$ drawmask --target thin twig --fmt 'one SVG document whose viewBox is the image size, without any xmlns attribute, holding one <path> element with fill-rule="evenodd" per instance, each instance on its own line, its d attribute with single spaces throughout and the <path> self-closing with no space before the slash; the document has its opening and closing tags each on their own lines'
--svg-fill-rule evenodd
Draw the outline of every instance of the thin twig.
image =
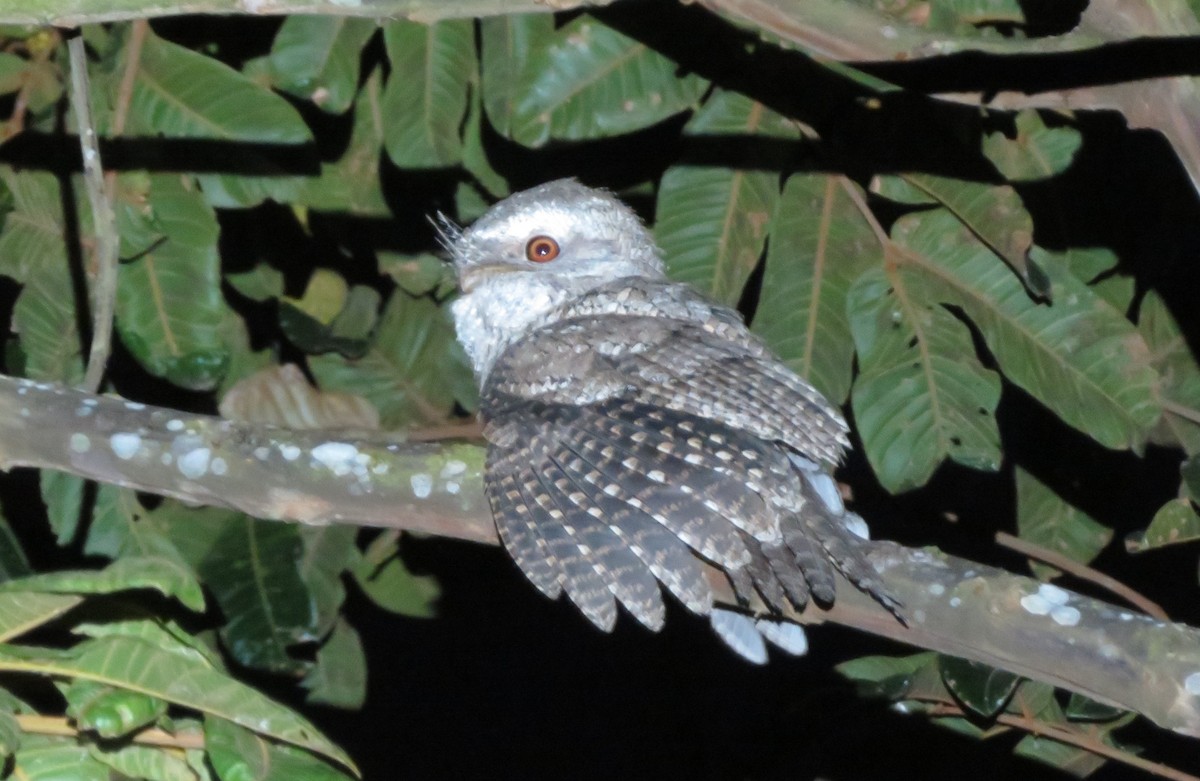
<svg viewBox="0 0 1200 781">
<path fill-rule="evenodd" d="M 1011 713 L 1001 713 L 994 717 L 996 722 L 1039 737 L 1043 737 L 1075 747 L 1173 781 L 1200 781 L 1198 777 L 1168 766 L 1145 759 L 1104 743 L 1091 736 L 1058 725 Z M 943 701 L 934 701 L 927 715 L 935 718 L 967 716 L 964 710 L 955 704 Z"/>
<path fill-rule="evenodd" d="M 1169 399 L 1160 399 L 1160 403 L 1164 410 L 1194 423 L 1200 424 L 1200 411 L 1190 407 L 1180 404 Z"/>
<path fill-rule="evenodd" d="M 183 749 L 203 749 L 205 745 L 203 734 L 197 733 L 173 733 L 157 728 L 148 728 L 134 734 L 129 738 L 134 744 Z M 16 721 L 23 732 L 34 734 L 75 737 L 80 736 L 81 732 L 71 721 L 64 717 L 59 717 L 25 714 L 16 714 Z"/>
<path fill-rule="evenodd" d="M 1169 620 L 1169 616 L 1161 606 L 1116 579 L 1064 555 L 1001 531 L 996 533 L 995 538 L 997 544 L 1054 567 L 1082 580 L 1094 583 L 1123 599 L 1146 614 L 1161 620 Z"/>
<path fill-rule="evenodd" d="M 87 68 L 87 56 L 83 36 L 76 35 L 68 41 L 72 87 L 70 98 L 81 146 L 85 185 L 92 211 L 95 236 L 95 280 L 92 286 L 93 316 L 92 340 L 83 387 L 95 393 L 100 387 L 110 354 L 117 282 L 117 269 L 119 242 L 112 203 L 107 191 L 91 107 L 91 94 Z"/>
</svg>

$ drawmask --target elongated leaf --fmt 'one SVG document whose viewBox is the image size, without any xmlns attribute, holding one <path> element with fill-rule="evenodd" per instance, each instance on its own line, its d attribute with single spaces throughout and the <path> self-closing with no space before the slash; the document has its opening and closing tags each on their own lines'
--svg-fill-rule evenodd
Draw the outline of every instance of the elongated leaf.
<svg viewBox="0 0 1200 781">
<path fill-rule="evenodd" d="M 311 133 L 296 110 L 283 98 L 216 60 L 164 40 L 151 33 L 146 34 L 130 104 L 127 130 L 131 134 L 159 134 L 169 137 L 200 138 L 282 144 L 301 144 L 312 140 Z"/>
<path fill-rule="evenodd" d="M 82 378 L 84 370 L 83 347 L 79 332 L 79 325 L 74 290 L 70 274 L 65 264 L 48 263 L 31 271 L 14 307 L 13 316 L 13 329 L 18 333 L 25 358 L 25 373 L 28 378 L 54 381 L 69 385 L 77 384 Z"/>
<path fill-rule="evenodd" d="M 934 299 L 920 277 L 900 270 L 888 275 L 883 268 L 873 269 L 860 276 L 849 291 L 848 310 L 861 370 L 851 395 L 855 417 L 867 456 L 882 484 L 894 493 L 924 484 L 945 457 L 978 469 L 996 470 L 1000 463 L 999 434 L 994 415 L 1000 394 L 999 376 L 979 363 L 968 329 Z"/>
<path fill-rule="evenodd" d="M 367 661 L 358 633 L 345 620 L 338 620 L 329 636 L 317 652 L 317 663 L 302 684 L 309 690 L 308 701 L 350 709 L 360 709 L 366 698 L 367 688 Z"/>
<path fill-rule="evenodd" d="M 371 401 L 379 411 L 384 428 L 443 421 L 452 409 L 455 398 L 463 399 L 473 392 L 474 381 L 469 369 L 458 356 L 452 328 L 444 313 L 428 298 L 413 298 L 397 290 L 392 296 L 381 318 L 372 346 L 360 360 L 350 360 L 332 354 L 310 358 L 310 366 L 322 389 L 357 393 Z"/>
<path fill-rule="evenodd" d="M 462 152 L 461 126 L 466 115 L 469 86 L 476 71 L 473 25 L 469 20 L 446 20 L 427 25 L 400 20 L 386 23 L 383 38 L 393 70 L 384 90 L 382 109 L 387 121 L 384 127 L 386 151 L 394 163 L 403 168 L 433 168 L 453 165 L 460 160 Z"/>
<path fill-rule="evenodd" d="M 25 282 L 32 271 L 47 266 L 64 269 L 67 263 L 66 238 L 59 184 L 54 175 L 46 172 L 23 171 L 18 175 L 10 166 L 0 166 L 0 178 L 11 195 L 13 210 L 5 217 L 0 238 L 0 273 L 19 282 Z"/>
<path fill-rule="evenodd" d="M 996 186 L 927 174 L 903 174 L 902 178 L 918 190 L 924 192 L 951 212 L 1020 276 L 1032 293 L 1044 298 L 1049 292 L 1049 283 L 1040 267 L 1029 259 L 1029 254 L 1033 240 L 1033 219 L 1024 208 L 1015 190 L 1008 186 Z"/>
<path fill-rule="evenodd" d="M 362 49 L 378 27 L 373 20 L 345 17 L 293 15 L 286 17 L 272 44 L 269 61 L 274 84 L 283 91 L 310 100 L 321 109 L 339 115 L 351 105 L 358 87 Z"/>
<path fill-rule="evenodd" d="M 30 574 L 32 570 L 20 541 L 14 532 L 7 518 L 0 511 L 0 583 L 4 582 Z"/>
<path fill-rule="evenodd" d="M 216 598 L 228 620 L 221 630 L 222 638 L 232 654 L 242 664 L 276 672 L 296 674 L 306 670 L 306 664 L 289 653 L 290 646 L 315 639 L 316 610 L 313 598 L 296 569 L 303 549 L 298 530 L 291 526 L 244 517 L 227 525 L 199 567 L 202 578 Z"/>
<path fill-rule="evenodd" d="M 1141 302 L 1138 323 L 1138 328 L 1151 352 L 1151 364 L 1161 376 L 1160 396 L 1164 401 L 1164 411 L 1161 421 L 1151 434 L 1151 440 L 1162 445 L 1179 445 L 1192 456 L 1200 451 L 1200 400 L 1200 367 L 1177 323 L 1157 293 L 1149 291 Z"/>
<path fill-rule="evenodd" d="M 1053 286 L 1053 305 L 1034 302 L 1008 270 L 994 262 L 994 257 L 950 214 L 941 210 L 903 217 L 893 228 L 893 237 L 910 252 L 909 261 L 933 284 L 938 298 L 960 306 L 979 328 L 1005 375 L 1055 412 L 1060 418 L 1110 448 L 1138 447 L 1159 418 L 1161 410 L 1154 393 L 1159 377 L 1150 364 L 1150 352 L 1145 342 L 1128 321 L 1058 263 L 1046 261 L 1045 268 Z"/>
<path fill-rule="evenodd" d="M 196 611 L 204 609 L 204 597 L 191 572 L 175 561 L 160 558 L 142 557 L 128 557 L 116 561 L 102 571 L 80 570 L 39 574 L 0 584 L 0 592 L 40 592 L 64 594 L 106 594 L 124 590 L 150 588 L 158 591 L 164 595 L 177 598 L 184 604 Z"/>
<path fill-rule="evenodd" d="M 400 555 L 398 541 L 381 535 L 372 543 L 365 554 L 355 564 L 352 574 L 356 582 L 368 598 L 381 608 L 402 615 L 425 618 L 435 615 L 434 603 L 440 594 L 440 588 L 436 579 L 428 575 L 415 575 L 405 565 Z"/>
<path fill-rule="evenodd" d="M 260 781 L 350 781 L 347 776 L 319 759 L 290 747 L 265 740 L 253 732 L 219 719 L 205 719 L 206 745 L 211 763 L 223 781 L 240 781 L 245 778 Z"/>
<path fill-rule="evenodd" d="M 173 703 L 232 721 L 260 734 L 325 755 L 349 768 L 354 767 L 347 756 L 304 719 L 249 687 L 196 659 L 169 652 L 143 641 L 121 636 L 108 636 L 87 641 L 66 651 L 8 646 L 0 647 L 0 670 L 97 681 L 155 696 Z"/>
<path fill-rule="evenodd" d="M 162 748 L 137 745 L 128 745 L 120 747 L 104 748 L 90 744 L 89 749 L 92 757 L 127 778 L 145 779 L 149 781 L 198 781 L 199 776 L 190 768 L 185 758 L 176 752 Z"/>
<path fill-rule="evenodd" d="M 939 666 L 943 683 L 954 696 L 976 714 L 988 718 L 1000 711 L 1015 690 L 1021 679 L 1018 675 L 997 669 L 981 663 L 952 656 L 939 655 Z"/>
<path fill-rule="evenodd" d="M 511 125 L 511 138 L 525 146 L 540 147 L 551 139 L 580 140 L 603 137 L 644 128 L 693 106 L 707 87 L 707 82 L 692 74 L 679 75 L 679 65 L 641 43 L 584 14 L 563 26 L 535 47 L 522 70 Z"/>
<path fill-rule="evenodd" d="M 87 482 L 81 478 L 62 472 L 46 469 L 38 474 L 40 489 L 50 525 L 59 544 L 66 545 L 74 540 L 83 508 L 85 490 Z"/>
<path fill-rule="evenodd" d="M 882 262 L 883 249 L 857 205 L 846 192 L 858 186 L 844 177 L 832 175 L 794 175 L 787 181 L 774 218 L 760 298 L 752 326 L 787 364 L 837 405 L 846 399 L 850 388 L 853 365 L 854 345 L 846 312 L 848 290 L 855 279 L 867 269 Z"/>
<path fill-rule="evenodd" d="M 109 768 L 92 757 L 87 747 L 70 738 L 34 735 L 26 737 L 15 757 L 12 772 L 12 777 L 30 781 L 62 781 L 67 778 L 73 781 L 109 781 Z"/>
<path fill-rule="evenodd" d="M 390 214 L 380 185 L 380 163 L 386 126 L 380 74 L 378 70 L 369 77 L 359 93 L 354 106 L 354 123 L 349 144 L 339 160 L 322 164 L 319 176 L 306 178 L 290 199 L 292 203 L 326 211 L 341 211 L 358 215 L 383 216 Z"/>
<path fill-rule="evenodd" d="M 530 53 L 554 36 L 554 16 L 542 13 L 494 15 L 480 20 L 482 63 L 482 98 L 488 120 L 496 131 L 502 135 L 509 136 L 517 101 L 520 96 L 521 85 L 527 80 L 525 74 Z"/>
<path fill-rule="evenodd" d="M 118 329 L 124 343 L 147 370 L 189 390 L 207 390 L 216 386 L 228 365 L 230 357 L 219 331 L 226 307 L 220 289 L 220 262 L 217 249 L 219 231 L 214 212 L 198 191 L 186 189 L 178 177 L 162 175 L 151 177 L 148 206 L 144 211 L 122 210 L 119 225 L 126 242 L 140 248 L 139 256 L 121 266 L 116 307 Z"/>
<path fill-rule="evenodd" d="M 1126 550 L 1135 553 L 1171 545 L 1190 542 L 1200 538 L 1200 516 L 1192 502 L 1184 498 L 1177 498 L 1169 501 L 1156 512 L 1150 524 L 1144 531 L 1129 535 L 1125 541 Z"/>
<path fill-rule="evenodd" d="M 1089 563 L 1112 539 L 1112 530 L 1101 525 L 1077 508 L 1069 504 L 1019 466 L 1016 470 L 1018 527 L 1022 538 L 1081 563 Z M 1038 578 L 1047 579 L 1061 573 L 1052 567 L 1033 561 L 1032 567 Z"/>
<path fill-rule="evenodd" d="M 1062 172 L 1070 165 L 1082 143 L 1082 137 L 1078 130 L 1071 127 L 1047 128 L 1036 109 L 1027 109 L 1017 113 L 1015 120 L 1016 126 L 1016 137 L 1011 139 L 998 132 L 987 135 L 983 142 L 983 152 L 1008 181 L 1033 181 L 1050 177 Z"/>
<path fill-rule="evenodd" d="M 342 575 L 355 566 L 362 556 L 355 542 L 358 530 L 353 527 L 332 525 L 319 527 L 305 526 L 299 528 L 304 548 L 303 558 L 299 563 L 298 572 L 313 596 L 317 614 L 316 633 L 323 634 L 328 632 L 336 620 L 345 597 Z"/>
<path fill-rule="evenodd" d="M 76 595 L 16 592 L 12 593 L 0 594 L 0 642 L 8 641 L 55 619 L 82 602 L 82 598 Z"/>
</svg>

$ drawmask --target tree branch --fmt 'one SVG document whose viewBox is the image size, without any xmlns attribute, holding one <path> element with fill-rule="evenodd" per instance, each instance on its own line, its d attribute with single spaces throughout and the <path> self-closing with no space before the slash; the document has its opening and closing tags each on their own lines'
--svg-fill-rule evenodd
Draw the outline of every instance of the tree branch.
<svg viewBox="0 0 1200 781">
<path fill-rule="evenodd" d="M 259 517 L 314 523 L 346 523 L 389 527 L 493 544 L 497 541 L 482 490 L 482 448 L 477 445 L 414 443 L 376 433 L 294 431 L 193 415 L 0 375 L 0 468 L 42 467 L 198 503 L 235 508 Z M 910 618 L 907 626 L 845 580 L 839 584 L 839 598 L 828 611 L 813 605 L 792 617 L 802 623 L 834 622 L 917 646 L 983 662 L 1143 714 L 1162 727 L 1200 737 L 1200 631 L 1156 620 L 1044 584 L 932 550 L 912 550 L 890 543 L 875 543 L 869 557 Z M 735 602 L 727 579 L 715 568 L 709 576 L 722 602 Z"/>
</svg>

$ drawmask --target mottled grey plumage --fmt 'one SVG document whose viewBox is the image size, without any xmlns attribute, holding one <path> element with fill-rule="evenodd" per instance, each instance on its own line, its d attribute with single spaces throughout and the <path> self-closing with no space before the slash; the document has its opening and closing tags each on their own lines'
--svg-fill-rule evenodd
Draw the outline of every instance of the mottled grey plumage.
<svg viewBox="0 0 1200 781">
<path fill-rule="evenodd" d="M 608 193 L 562 179 L 509 197 L 463 232 L 444 221 L 443 240 L 455 264 L 464 295 L 452 305 L 457 331 L 481 383 L 481 409 L 489 445 L 485 483 L 500 537 L 522 571 L 551 598 L 564 592 L 596 626 L 611 630 L 619 603 L 651 630 L 664 623 L 659 581 L 693 612 L 713 615 L 714 629 L 748 659 L 765 660 L 761 635 L 794 652 L 803 647 L 803 638 L 779 623 L 714 612 L 712 592 L 695 555 L 724 569 L 741 598 L 756 592 L 773 608 L 834 599 L 834 569 L 892 609 L 897 607 L 862 554 L 858 518 L 845 510 L 826 469 L 838 462 L 847 443 L 845 421 L 809 384 L 786 368 L 745 326 L 737 313 L 667 280 L 655 243 L 634 213 Z"/>
</svg>

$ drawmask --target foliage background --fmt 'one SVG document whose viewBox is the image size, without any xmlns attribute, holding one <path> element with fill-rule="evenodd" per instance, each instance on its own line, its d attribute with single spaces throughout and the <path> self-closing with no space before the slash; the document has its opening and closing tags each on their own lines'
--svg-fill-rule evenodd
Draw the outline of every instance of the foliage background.
<svg viewBox="0 0 1200 781">
<path fill-rule="evenodd" d="M 856 448 L 841 476 L 878 534 L 1020 569 L 1027 562 L 994 546 L 990 533 L 1002 528 L 1115 574 L 1165 605 L 1173 618 L 1197 623 L 1195 550 L 1173 545 L 1197 534 L 1189 460 L 1199 445 L 1200 374 L 1188 346 L 1196 338 L 1196 193 L 1169 146 L 1111 112 L 1016 114 L 936 101 L 924 93 L 1040 87 L 1064 76 L 1035 60 L 954 59 L 845 68 L 811 60 L 696 8 L 645 2 L 594 12 L 419 24 L 330 18 L 189 18 L 85 28 L 106 165 L 113 169 L 121 264 L 111 388 L 126 397 L 201 412 L 222 411 L 261 421 L 302 414 L 305 404 L 270 393 L 304 383 L 276 375 L 229 390 L 268 364 L 298 362 L 325 394 L 317 424 L 441 427 L 473 412 L 474 389 L 441 312 L 449 291 L 425 216 L 440 209 L 466 222 L 504 193 L 568 174 L 619 191 L 654 225 L 674 274 L 743 309 L 780 354 L 854 415 Z M 832 665 L 855 655 L 908 652 L 831 628 L 814 631 L 811 656 L 747 669 L 714 644 L 703 625 L 676 610 L 662 638 L 622 622 L 613 639 L 589 631 L 567 605 L 544 602 L 496 551 L 431 540 L 391 536 L 260 523 L 227 512 L 197 512 L 58 475 L 4 477 L 7 576 L 152 558 L 176 567 L 152 584 L 186 604 L 203 583 L 211 600 L 206 615 L 150 602 L 185 623 L 190 642 L 222 649 L 237 675 L 308 712 L 373 778 L 483 775 L 502 767 L 534 777 L 634 775 L 872 777 L 1058 775 L 1011 754 L 1021 734 L 967 743 L 986 718 L 948 720 L 957 733 L 935 732 L 879 702 L 858 700 Z M 8 101 L 0 264 L 12 325 L 5 372 L 75 384 L 82 377 L 86 322 L 77 294 L 90 277 L 94 229 L 81 192 L 60 194 L 77 159 L 61 91 L 67 62 L 56 32 L 8 28 L 0 80 Z M 902 22 L 982 45 L 1069 30 L 1075 19 L 1061 9 L 952 3 L 883 8 Z M 1194 769 L 1193 745 L 1136 723 L 1120 732 L 1119 745 L 1150 741 L 1154 758 Z M 1023 741 L 1016 751 L 1079 772 L 1096 769 L 1092 756 Z M 1098 77 L 1132 81 L 1164 66 L 1121 58 Z M 145 607 L 88 603 L 86 618 Z M 233 757 L 252 754 L 209 720 L 207 738 L 234 741 Z M 1110 713 L 1097 721 L 1097 741 L 1125 721 Z M 145 585 L 128 576 L 91 590 L 113 591 Z M 352 706 L 366 694 L 366 709 L 351 719 L 330 705 Z M 61 237 L 78 218 L 81 254 Z M 71 645 L 51 621 L 46 643 Z M 1036 715 L 1068 722 L 1055 704 Z M 66 690 L 76 708 L 93 693 Z"/>
</svg>

